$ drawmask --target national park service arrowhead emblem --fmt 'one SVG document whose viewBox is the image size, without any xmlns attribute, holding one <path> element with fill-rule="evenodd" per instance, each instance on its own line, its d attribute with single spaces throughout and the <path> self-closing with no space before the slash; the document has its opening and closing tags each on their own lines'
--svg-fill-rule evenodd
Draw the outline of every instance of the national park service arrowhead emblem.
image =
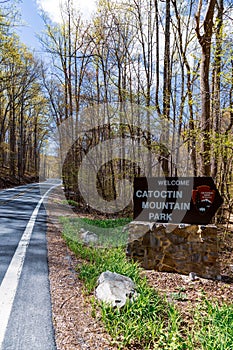
<svg viewBox="0 0 233 350">
<path fill-rule="evenodd" d="M 199 212 L 201 214 L 205 214 L 209 209 L 212 205 L 214 201 L 216 191 L 210 188 L 210 186 L 205 185 L 201 185 L 192 191 L 192 200 L 196 208 Z"/>
</svg>

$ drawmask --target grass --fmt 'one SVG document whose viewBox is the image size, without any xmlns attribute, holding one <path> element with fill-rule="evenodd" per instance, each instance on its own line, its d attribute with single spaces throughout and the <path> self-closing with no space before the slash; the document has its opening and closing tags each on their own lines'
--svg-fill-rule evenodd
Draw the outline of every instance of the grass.
<svg viewBox="0 0 233 350">
<path fill-rule="evenodd" d="M 75 218 L 71 219 L 67 218 L 61 218 L 61 222 L 64 226 L 66 236 L 70 237 L 77 242 L 78 238 L 78 234 L 81 228 L 88 231 L 95 233 L 98 237 L 98 245 L 102 247 L 114 247 L 125 246 L 127 239 L 127 232 L 123 230 L 127 224 L 132 220 L 130 218 L 112 219 L 92 220 L 88 218 Z"/>
<path fill-rule="evenodd" d="M 233 350 L 233 305 L 219 305 L 205 300 L 199 303 L 197 307 L 193 311 L 193 321 L 191 325 L 186 325 L 173 303 L 169 303 L 166 298 L 160 295 L 151 287 L 147 283 L 146 279 L 141 278 L 141 269 L 137 263 L 127 260 L 124 246 L 114 246 L 115 240 L 112 248 L 101 248 L 85 246 L 77 239 L 77 231 L 84 223 L 92 227 L 96 227 L 99 229 L 117 229 L 128 222 L 121 219 L 122 220 L 95 220 L 85 219 L 77 222 L 69 219 L 63 219 L 63 236 L 69 247 L 85 262 L 77 267 L 79 278 L 83 280 L 85 288 L 85 292 L 89 294 L 93 292 L 96 286 L 97 279 L 102 272 L 108 270 L 122 274 L 131 278 L 136 283 L 138 296 L 133 303 L 128 303 L 121 309 L 111 307 L 104 303 L 99 303 L 93 298 L 92 302 L 93 306 L 93 315 L 97 314 L 97 309 L 100 310 L 102 321 L 106 329 L 119 349 L 136 349 L 147 350 L 151 349 L 166 350 Z M 185 296 L 182 289 L 179 292 L 173 295 L 173 299 L 182 300 Z"/>
<path fill-rule="evenodd" d="M 73 200 L 67 199 L 69 200 L 64 200 L 63 199 L 62 204 L 67 205 L 69 205 L 75 207 L 79 207 L 79 203 Z"/>
<path fill-rule="evenodd" d="M 206 299 L 195 311 L 194 319 L 195 329 L 197 330 L 194 335 L 194 339 L 197 344 L 199 344 L 199 349 L 202 350 L 233 350 L 233 305 L 228 305 L 224 304 L 220 307 L 217 303 L 212 303 Z"/>
</svg>

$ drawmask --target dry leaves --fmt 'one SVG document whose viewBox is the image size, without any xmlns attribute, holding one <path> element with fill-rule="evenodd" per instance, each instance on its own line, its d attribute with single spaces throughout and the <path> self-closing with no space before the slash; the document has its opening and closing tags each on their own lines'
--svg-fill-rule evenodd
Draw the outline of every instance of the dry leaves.
<svg viewBox="0 0 233 350">
<path fill-rule="evenodd" d="M 90 350 L 99 349 L 103 350 L 114 349 L 114 347 L 109 345 L 111 339 L 104 329 L 99 321 L 92 317 L 91 313 L 92 311 L 89 299 L 91 297 L 85 297 L 82 292 L 83 286 L 81 282 L 77 277 L 75 271 L 75 267 L 79 262 L 72 252 L 68 249 L 57 228 L 49 223 L 48 236 L 47 234 L 48 246 L 49 274 L 52 300 L 53 318 L 57 348 L 59 350 Z"/>
</svg>

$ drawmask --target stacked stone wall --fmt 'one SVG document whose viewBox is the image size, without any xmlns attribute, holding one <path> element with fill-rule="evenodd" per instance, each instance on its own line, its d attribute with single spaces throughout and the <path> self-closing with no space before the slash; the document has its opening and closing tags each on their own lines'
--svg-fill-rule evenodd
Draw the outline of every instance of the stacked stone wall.
<svg viewBox="0 0 233 350">
<path fill-rule="evenodd" d="M 158 271 L 175 272 L 183 274 L 188 274 L 192 272 L 196 273 L 198 276 L 206 278 L 218 278 L 220 273 L 218 257 L 218 246 L 217 227 L 213 225 L 202 226 L 196 225 L 188 225 L 156 224 L 145 222 L 132 222 L 129 226 L 129 235 L 127 247 L 127 256 L 135 260 L 140 262 L 141 266 L 147 269 L 153 269 Z"/>
</svg>

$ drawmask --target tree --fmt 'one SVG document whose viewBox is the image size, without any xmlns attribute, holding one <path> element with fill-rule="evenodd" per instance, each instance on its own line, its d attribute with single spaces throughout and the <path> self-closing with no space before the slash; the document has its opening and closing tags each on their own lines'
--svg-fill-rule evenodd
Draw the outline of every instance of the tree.
<svg viewBox="0 0 233 350">
<path fill-rule="evenodd" d="M 82 161 L 82 157 L 98 144 L 112 136 L 120 136 L 125 141 L 130 138 L 140 145 L 155 153 L 165 175 L 178 175 L 177 167 L 183 160 L 179 149 L 170 155 L 166 146 L 166 142 L 175 142 L 175 134 L 180 138 L 178 144 L 183 142 L 191 158 L 187 160 L 187 166 L 191 163 L 193 176 L 214 176 L 220 181 L 231 182 L 231 145 L 230 137 L 232 126 L 232 79 L 230 26 L 227 17 L 227 0 L 209 0 L 205 2 L 192 0 L 164 0 L 117 1 L 99 0 L 97 11 L 89 23 L 83 23 L 80 16 L 74 12 L 71 1 L 62 9 L 63 23 L 54 26 L 47 22 L 48 37 L 43 41 L 51 54 L 53 65 L 44 75 L 44 82 L 54 119 L 58 125 L 71 117 L 72 122 L 71 133 L 74 138 L 78 135 L 79 127 L 87 119 L 82 111 L 87 107 L 118 102 L 121 109 L 122 121 L 126 116 L 127 110 L 125 106 L 128 102 L 146 108 L 148 124 L 137 109 L 128 124 L 122 122 L 118 131 L 111 124 L 111 112 L 105 126 L 89 131 L 78 140 L 78 145 L 86 144 L 80 152 L 80 147 L 73 147 L 66 165 L 70 188 L 76 190 L 78 181 L 75 167 Z M 104 181 L 108 177 L 109 189 L 115 197 L 115 181 L 126 174 L 136 176 L 141 173 L 134 163 L 132 169 L 124 159 L 124 146 L 118 160 L 106 165 L 101 168 L 98 181 L 104 192 Z M 158 116 L 162 118 L 164 125 L 170 120 L 176 133 L 163 133 L 160 145 L 150 129 Z M 161 174 L 152 163 L 147 163 L 151 175 Z M 136 130 L 133 126 L 143 122 L 144 128 Z M 223 128 L 224 121 L 229 119 L 229 123 Z M 100 115 L 93 114 L 97 119 Z"/>
<path fill-rule="evenodd" d="M 224 4 L 224 0 L 220 0 L 215 4 L 217 5 L 216 26 L 215 43 L 216 41 L 214 52 L 214 58 L 212 78 L 213 92 L 212 91 L 213 96 L 212 103 L 212 121 L 213 137 L 217 139 L 220 131 L 221 104 L 221 93 L 220 95 L 221 87 L 221 81 L 222 59 L 223 51 L 222 53 L 223 35 L 223 22 Z M 219 148 L 214 146 L 213 155 L 214 153 L 212 168 L 212 177 L 216 178 L 218 173 L 219 159 Z"/>
<path fill-rule="evenodd" d="M 12 23 L 7 15 L 2 19 L 3 23 L 0 27 L 0 36 L 1 40 L 0 53 L 0 64 L 1 68 L 0 75 L 0 99 L 1 103 L 0 110 L 0 164 L 5 170 L 5 176 L 10 175 L 15 183 L 23 181 L 25 176 L 38 176 L 40 150 L 40 146 L 44 139 L 47 132 L 47 124 L 46 120 L 47 114 L 47 102 L 44 97 L 41 82 L 41 63 L 33 57 L 32 53 L 19 41 L 19 39 L 12 29 Z"/>
<path fill-rule="evenodd" d="M 177 41 L 178 56 L 180 61 L 180 63 L 177 69 L 180 73 L 179 80 L 181 88 L 180 91 L 180 104 L 178 121 L 176 114 L 174 123 L 178 123 L 178 132 L 180 136 L 184 122 L 185 114 L 189 114 L 188 128 L 189 150 L 191 157 L 193 172 L 194 176 L 198 176 L 196 137 L 194 102 L 194 95 L 193 91 L 199 65 L 199 61 L 194 67 L 190 62 L 191 54 L 197 49 L 193 40 L 193 22 L 192 24 L 194 1 L 187 3 L 185 8 L 183 2 L 178 9 L 177 0 L 172 0 L 172 4 L 175 12 L 176 22 L 172 21 L 174 36 Z M 175 91 L 175 95 L 177 95 L 177 88 Z M 176 162 L 180 162 L 178 158 Z"/>
<path fill-rule="evenodd" d="M 211 48 L 211 44 L 214 22 L 214 13 L 216 4 L 216 0 L 209 0 L 207 6 L 205 17 L 203 23 L 203 28 L 204 32 L 201 34 L 201 25 L 200 23 L 202 7 L 202 0 L 199 0 L 198 9 L 195 17 L 196 19 L 196 32 L 199 43 L 201 47 L 202 54 L 201 58 L 200 71 L 200 81 L 201 103 L 201 114 L 203 142 L 202 159 L 202 174 L 206 176 L 211 176 L 211 142 L 210 138 L 211 124 L 210 108 L 211 104 L 210 92 L 209 75 L 210 70 Z"/>
</svg>

